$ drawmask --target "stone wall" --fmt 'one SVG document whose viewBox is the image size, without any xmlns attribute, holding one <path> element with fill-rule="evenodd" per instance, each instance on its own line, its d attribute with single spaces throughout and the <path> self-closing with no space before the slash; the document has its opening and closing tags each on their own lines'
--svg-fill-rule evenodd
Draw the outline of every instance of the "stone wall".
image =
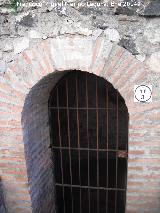
<svg viewBox="0 0 160 213">
<path fill-rule="evenodd" d="M 18 12 L 14 14 L 14 10 L 8 7 L 7 1 L 1 0 L 0 3 L 0 50 L 0 69 L 1 73 L 5 72 L 6 68 L 10 62 L 16 59 L 19 53 L 32 46 L 36 43 L 42 40 L 54 37 L 58 35 L 73 34 L 80 34 L 84 36 L 92 35 L 97 36 L 102 33 L 104 33 L 107 39 L 118 44 L 131 52 L 139 60 L 145 62 L 148 67 L 156 73 L 159 72 L 160 46 L 160 2 L 157 0 L 151 1 L 147 0 L 143 1 L 141 0 L 135 1 L 127 0 L 124 2 L 139 2 L 139 6 L 125 7 L 121 6 L 117 6 L 116 2 L 120 2 L 117 0 L 113 1 L 109 1 L 108 6 L 88 6 L 84 5 L 80 7 L 77 7 L 68 3 L 67 6 L 62 7 L 53 5 L 54 1 L 52 0 L 45 0 L 41 7 L 39 6 L 32 7 L 27 5 L 30 1 L 23 1 L 27 4 L 18 8 Z M 75 0 L 70 1 L 69 0 L 65 2 L 75 2 Z M 98 1 L 94 3 L 102 3 Z"/>
</svg>

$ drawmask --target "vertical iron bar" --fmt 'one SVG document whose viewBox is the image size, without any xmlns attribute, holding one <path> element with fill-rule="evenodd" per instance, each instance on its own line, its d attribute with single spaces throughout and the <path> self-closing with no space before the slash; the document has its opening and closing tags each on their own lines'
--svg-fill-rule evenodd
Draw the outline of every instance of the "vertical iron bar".
<svg viewBox="0 0 160 213">
<path fill-rule="evenodd" d="M 116 187 L 115 196 L 115 213 L 117 212 L 117 189 L 118 177 L 117 179 L 118 171 L 118 154 L 116 151 L 116 185 L 115 189 Z M 116 106 L 117 104 L 116 109 L 116 119 L 117 117 L 116 122 L 117 120 L 116 124 L 117 126 L 116 127 L 117 131 L 116 136 L 117 134 L 116 143 L 116 150 L 118 150 L 118 133 L 119 135 L 118 130 L 118 121 L 119 115 L 118 117 L 119 110 L 118 109 L 119 105 L 118 100 L 118 90 L 117 92 L 117 96 L 116 97 L 117 101 L 115 102 L 117 103 Z"/>
<path fill-rule="evenodd" d="M 97 76 L 96 79 L 96 133 L 97 149 L 97 187 L 99 187 L 99 123 L 98 118 L 99 120 L 98 104 L 98 87 Z M 97 213 L 99 213 L 99 189 L 97 189 Z"/>
<path fill-rule="evenodd" d="M 60 120 L 59 105 L 59 98 L 58 87 L 57 90 L 57 102 L 58 116 L 58 129 L 59 139 L 60 147 L 62 147 L 61 134 L 61 127 Z M 62 149 L 60 149 L 60 153 L 61 163 L 61 167 L 62 181 L 63 195 L 64 210 L 64 213 L 66 212 L 65 207 L 65 202 L 64 187 L 64 180 L 63 169 L 62 154 Z"/>
<path fill-rule="evenodd" d="M 76 72 L 76 98 L 77 112 L 77 129 L 78 133 L 77 131 L 78 135 L 77 133 L 78 139 L 78 154 L 79 168 L 79 183 L 81 187 L 81 173 L 80 172 L 81 168 L 80 149 L 80 131 L 79 127 L 80 129 L 79 124 L 79 116 L 78 105 L 79 107 L 78 100 L 79 102 L 78 97 L 78 81 L 77 83 L 78 79 L 78 75 Z M 81 188 L 80 189 L 80 213 L 82 213 L 82 209 L 81 198 Z"/>
<path fill-rule="evenodd" d="M 71 151 L 70 147 L 71 149 L 70 134 L 70 123 L 69 114 L 69 110 L 68 95 L 69 95 L 68 92 L 68 78 L 66 81 L 66 90 L 67 104 L 67 120 L 68 124 L 67 122 L 68 128 L 68 136 L 69 150 L 69 157 L 70 171 L 71 185 L 71 197 L 72 201 L 71 199 L 72 203 L 72 213 L 73 213 L 73 199 L 72 184 L 72 168 L 71 155 Z"/>
<path fill-rule="evenodd" d="M 106 184 L 107 188 L 109 188 L 108 183 L 108 164 L 109 166 L 108 160 L 109 162 L 108 153 L 109 146 L 108 142 L 109 144 L 108 130 L 108 113 L 109 115 L 108 110 L 108 85 L 107 83 L 106 90 L 106 110 L 107 108 L 106 113 L 106 120 L 107 134 L 107 154 L 106 152 L 107 156 L 107 183 Z M 106 192 L 106 213 L 108 213 L 108 189 Z"/>
<path fill-rule="evenodd" d="M 89 146 L 90 148 L 89 143 L 89 128 L 88 124 L 89 120 L 88 115 L 88 85 L 87 76 L 87 72 L 86 74 L 86 104 L 87 110 L 86 108 L 87 114 L 87 135 L 88 149 L 88 187 L 90 186 L 90 165 L 89 161 L 90 155 Z M 88 188 L 88 195 L 89 205 L 89 213 L 90 213 L 90 188 Z"/>
<path fill-rule="evenodd" d="M 126 198 L 127 184 L 128 170 L 128 143 L 129 133 L 128 129 L 129 123 L 129 115 L 127 110 L 126 114 L 127 130 L 126 129 L 127 133 L 126 148 L 127 154 L 126 165 L 126 169 L 125 184 L 125 200 L 124 198 L 125 202 L 124 204 L 125 206 L 125 213 L 127 212 L 126 202 Z"/>
</svg>

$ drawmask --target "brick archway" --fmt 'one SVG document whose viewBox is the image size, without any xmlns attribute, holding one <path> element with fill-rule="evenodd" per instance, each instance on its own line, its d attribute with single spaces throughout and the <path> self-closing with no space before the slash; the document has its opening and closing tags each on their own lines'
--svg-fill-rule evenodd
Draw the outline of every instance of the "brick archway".
<svg viewBox="0 0 160 213">
<path fill-rule="evenodd" d="M 157 94 L 153 93 L 154 102 L 142 104 L 133 102 L 133 89 L 135 84 L 139 84 L 150 83 L 147 78 L 147 71 L 142 63 L 138 62 L 129 52 L 115 44 L 106 41 L 103 36 L 96 39 L 89 37 L 85 37 L 77 35 L 66 37 L 62 36 L 44 41 L 35 47 L 20 54 L 17 60 L 0 79 L 0 93 L 1 97 L 0 104 L 1 136 L 0 140 L 2 149 L 1 168 L 1 176 L 4 183 L 6 194 L 6 202 L 10 212 L 32 212 L 31 207 L 32 202 L 33 212 L 43 212 L 47 205 L 53 213 L 54 206 L 49 204 L 54 198 L 54 190 L 49 191 L 51 197 L 46 197 L 42 203 L 41 197 L 43 192 L 42 189 L 50 189 L 50 183 L 47 178 L 51 167 L 50 160 L 50 152 L 48 148 L 49 142 L 48 123 L 46 115 L 46 109 L 49 93 L 56 83 L 63 76 L 65 70 L 78 70 L 91 72 L 108 80 L 120 92 L 124 99 L 128 108 L 130 117 L 129 136 L 129 154 L 128 177 L 127 208 L 127 212 L 140 212 L 144 211 L 153 212 L 153 207 L 157 213 L 160 207 L 158 200 L 160 189 L 158 189 L 160 182 L 158 181 L 160 173 L 154 171 L 158 169 L 157 165 L 160 161 L 160 157 L 158 157 L 160 143 L 158 139 L 159 134 L 157 130 L 159 123 L 159 118 L 158 109 L 160 105 L 157 99 Z M 36 133 L 40 136 L 35 137 L 35 132 L 40 125 L 45 128 Z M 31 156 L 23 154 L 28 152 L 27 147 L 32 147 L 29 152 Z M 37 158 L 37 162 L 41 163 L 34 165 L 33 159 Z M 26 161 L 30 163 L 26 167 Z M 28 168 L 32 170 L 27 173 Z M 39 114 L 44 115 L 42 120 L 42 118 Z M 39 190 L 37 185 L 35 184 L 39 184 Z M 42 164 L 42 159 L 45 164 Z"/>
</svg>

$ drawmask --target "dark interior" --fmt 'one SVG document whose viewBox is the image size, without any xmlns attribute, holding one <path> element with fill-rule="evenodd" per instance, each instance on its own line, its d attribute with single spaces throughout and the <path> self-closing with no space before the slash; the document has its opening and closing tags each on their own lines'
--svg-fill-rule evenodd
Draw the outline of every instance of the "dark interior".
<svg viewBox="0 0 160 213">
<path fill-rule="evenodd" d="M 53 150 L 53 158 L 56 193 L 56 203 L 57 213 L 125 213 L 126 192 L 127 174 L 128 129 L 128 111 L 126 106 L 124 100 L 116 89 L 107 81 L 101 78 L 89 73 L 77 71 L 71 71 L 64 76 L 58 83 L 51 93 L 49 104 L 50 130 L 51 138 L 51 146 Z"/>
</svg>

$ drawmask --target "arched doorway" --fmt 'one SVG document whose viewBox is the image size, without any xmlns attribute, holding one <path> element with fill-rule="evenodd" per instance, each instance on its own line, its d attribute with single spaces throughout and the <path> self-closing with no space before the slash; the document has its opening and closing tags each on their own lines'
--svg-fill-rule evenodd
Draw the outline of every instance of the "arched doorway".
<svg viewBox="0 0 160 213">
<path fill-rule="evenodd" d="M 127 164 L 128 142 L 128 111 L 126 106 L 124 100 L 119 93 L 111 84 L 102 78 L 90 73 L 78 71 L 70 71 L 64 76 L 52 90 L 49 101 L 49 113 L 50 127 L 51 145 L 53 152 L 54 172 L 56 192 L 56 208 L 58 213 L 125 213 L 127 178 Z"/>
</svg>

